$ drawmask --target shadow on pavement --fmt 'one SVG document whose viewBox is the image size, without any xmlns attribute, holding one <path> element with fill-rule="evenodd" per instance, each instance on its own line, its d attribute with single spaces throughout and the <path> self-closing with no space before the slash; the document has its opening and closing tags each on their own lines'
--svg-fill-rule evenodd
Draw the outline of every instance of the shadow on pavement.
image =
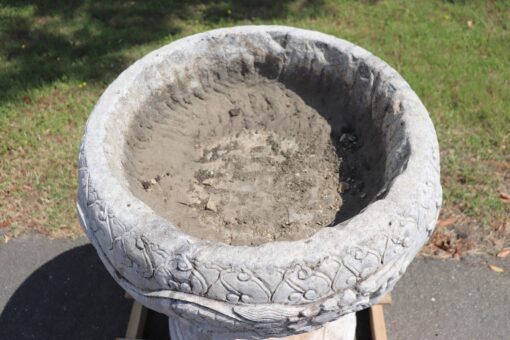
<svg viewBox="0 0 510 340">
<path fill-rule="evenodd" d="M 0 315 L 0 339 L 11 340 L 39 339 L 66 340 L 112 339 L 124 337 L 133 300 L 124 298 L 124 292 L 111 277 L 100 261 L 94 248 L 89 244 L 76 247 L 62 253 L 38 268 L 21 284 L 8 301 Z M 154 311 L 149 311 L 144 334 L 144 339 L 168 339 L 167 317 Z M 368 311 L 357 313 L 358 323 L 356 335 L 358 340 L 370 339 Z"/>
<path fill-rule="evenodd" d="M 132 301 L 124 298 L 124 292 L 113 280 L 100 261 L 95 251 L 90 244 L 72 249 L 61 254 L 39 268 L 23 282 L 9 300 L 0 316 L 0 339 L 51 339 L 55 340 L 64 339 L 110 339 L 124 336 Z"/>
</svg>

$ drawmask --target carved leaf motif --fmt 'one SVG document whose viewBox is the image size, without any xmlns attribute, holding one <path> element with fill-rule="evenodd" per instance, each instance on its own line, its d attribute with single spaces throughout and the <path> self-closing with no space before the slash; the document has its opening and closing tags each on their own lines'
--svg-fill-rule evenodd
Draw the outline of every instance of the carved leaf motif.
<svg viewBox="0 0 510 340">
<path fill-rule="evenodd" d="M 346 267 L 362 279 L 366 277 L 376 270 L 381 261 L 379 255 L 373 251 L 361 248 L 362 247 L 352 247 L 349 251 L 347 255 L 343 258 L 343 262 Z"/>
<path fill-rule="evenodd" d="M 357 277 L 353 274 L 353 272 L 344 266 L 340 267 L 337 273 L 333 282 L 333 289 L 336 291 L 345 289 L 351 287 L 355 285 L 357 281 Z"/>
<path fill-rule="evenodd" d="M 137 235 L 134 233 L 126 233 L 123 238 L 123 247 L 126 251 L 126 254 L 133 263 L 135 270 L 139 273 L 145 278 L 149 278 L 153 277 L 154 273 L 154 268 L 152 258 L 152 252 L 147 249 L 148 244 L 146 239 L 141 235 Z"/>
<path fill-rule="evenodd" d="M 327 276 L 331 283 L 332 282 L 333 282 L 337 272 L 342 265 L 342 263 L 340 259 L 332 256 L 331 257 L 327 256 L 320 264 L 315 270 L 318 271 Z"/>
<path fill-rule="evenodd" d="M 107 206 L 102 202 L 99 204 L 94 204 L 91 208 L 94 212 L 97 217 L 95 221 L 97 225 L 96 226 L 96 236 L 98 240 L 102 245 L 105 249 L 112 250 L 115 238 L 114 234 L 114 230 L 112 230 L 112 224 L 110 220 L 113 218 Z M 123 229 L 119 232 L 123 233 Z"/>
<path fill-rule="evenodd" d="M 113 214 L 109 213 L 107 217 L 107 225 L 110 231 L 110 233 L 112 244 L 112 249 L 113 247 L 113 243 L 121 238 L 123 234 L 127 232 L 127 229 Z"/>
<path fill-rule="evenodd" d="M 271 293 L 267 287 L 251 272 L 247 270 L 239 271 L 227 270 L 220 273 L 220 280 L 221 282 L 229 292 L 226 297 L 230 302 L 259 303 L 266 303 L 270 301 Z"/>
<path fill-rule="evenodd" d="M 163 287 L 167 287 L 175 291 L 179 291 L 187 293 L 192 293 L 198 295 L 204 295 L 208 287 L 207 280 L 200 271 L 195 268 L 193 264 L 187 256 L 188 255 L 180 254 L 170 256 L 160 249 L 155 245 L 151 245 L 150 250 L 161 258 L 155 262 L 159 263 L 159 264 L 155 271 L 155 278 Z"/>
<path fill-rule="evenodd" d="M 321 272 L 312 270 L 310 267 L 302 265 L 296 265 L 285 274 L 284 279 L 274 292 L 273 297 L 274 302 L 293 304 L 314 301 L 330 294 L 331 294 L 331 279 Z"/>
<path fill-rule="evenodd" d="M 87 176 L 87 182 L 86 189 L 87 187 L 86 196 L 86 203 L 89 207 L 95 204 L 96 204 L 99 199 L 99 197 L 96 190 L 93 188 L 91 179 L 89 174 L 89 176 Z"/>
<path fill-rule="evenodd" d="M 165 264 L 159 266 L 155 269 L 154 276 L 155 279 L 161 287 L 167 288 L 167 287 L 171 289 L 172 290 L 177 290 L 178 287 L 176 283 L 172 280 L 171 281 L 171 276 L 170 272 L 168 268 Z"/>
<path fill-rule="evenodd" d="M 229 269 L 222 269 L 219 274 L 219 279 L 212 284 L 208 292 L 208 296 L 216 299 L 225 300 L 231 303 L 266 303 L 270 301 L 271 293 L 270 289 L 251 271 L 244 269 L 239 270 Z"/>
</svg>

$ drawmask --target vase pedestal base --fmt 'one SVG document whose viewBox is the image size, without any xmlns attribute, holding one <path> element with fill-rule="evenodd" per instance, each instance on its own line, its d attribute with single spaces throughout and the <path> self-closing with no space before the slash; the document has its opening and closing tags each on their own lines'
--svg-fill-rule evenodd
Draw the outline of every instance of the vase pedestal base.
<svg viewBox="0 0 510 340">
<path fill-rule="evenodd" d="M 355 312 L 344 316 L 335 321 L 326 324 L 321 328 L 311 332 L 280 338 L 266 338 L 263 340 L 355 340 L 356 318 Z M 246 337 L 232 336 L 227 333 L 212 332 L 201 329 L 200 326 L 178 317 L 169 317 L 169 326 L 170 336 L 172 340 L 232 340 L 253 339 L 248 336 Z"/>
</svg>

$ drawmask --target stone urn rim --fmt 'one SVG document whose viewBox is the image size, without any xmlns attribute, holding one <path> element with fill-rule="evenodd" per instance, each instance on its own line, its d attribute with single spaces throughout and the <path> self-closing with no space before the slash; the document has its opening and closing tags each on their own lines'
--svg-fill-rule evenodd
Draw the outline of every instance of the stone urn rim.
<svg viewBox="0 0 510 340">
<path fill-rule="evenodd" d="M 363 288 L 370 299 L 358 307 L 349 306 L 356 301 L 345 301 L 342 306 L 333 307 L 345 314 L 370 304 L 392 285 L 392 281 L 380 289 L 380 277 L 385 275 L 385 265 L 400 263 L 398 270 L 401 274 L 434 229 L 441 201 L 441 190 L 439 182 L 439 151 L 435 131 L 426 109 L 405 80 L 390 66 L 361 47 L 333 36 L 308 30 L 282 26 L 237 26 L 200 33 L 180 39 L 150 53 L 130 66 L 105 90 L 90 116 L 81 142 L 79 161 L 79 187 L 77 207 L 82 225 L 109 271 L 124 287 L 139 294 L 140 299 L 151 305 L 143 296 L 162 291 L 159 297 L 192 301 L 216 310 L 226 308 L 217 304 L 260 303 L 259 301 L 224 301 L 208 295 L 206 291 L 195 292 L 190 282 L 176 279 L 178 286 L 166 287 L 152 279 L 158 275 L 158 270 L 167 271 L 174 277 L 172 270 L 195 270 L 200 264 L 214 266 L 250 276 L 269 277 L 272 270 L 292 271 L 294 267 L 306 271 L 330 259 L 337 259 L 354 274 L 355 279 L 341 289 L 332 289 L 328 296 L 322 295 L 312 296 L 300 304 L 321 306 L 335 294 L 351 289 L 363 295 Z M 378 197 L 352 218 L 332 227 L 320 229 L 311 237 L 294 241 L 277 241 L 254 246 L 236 246 L 195 238 L 185 233 L 132 194 L 122 171 L 122 154 L 118 151 L 124 141 L 122 135 L 129 127 L 130 115 L 137 113 L 135 108 L 124 117 L 119 112 L 119 106 L 131 103 L 133 93 L 148 95 L 160 87 L 165 76 L 158 76 L 158 66 L 179 53 L 186 59 L 203 51 L 207 41 L 240 35 L 247 36 L 261 36 L 275 44 L 274 36 L 286 35 L 292 38 L 320 43 L 339 51 L 367 69 L 371 84 L 384 84 L 388 102 L 385 109 L 394 121 L 387 124 L 400 123 L 405 134 L 403 147 L 390 150 L 388 157 L 400 158 L 401 164 L 387 165 L 387 171 L 396 171 Z M 358 250 L 365 256 L 372 252 L 379 262 L 362 273 L 346 264 L 345 253 L 356 259 Z M 130 260 L 137 273 L 128 273 L 115 256 L 122 256 Z M 272 300 L 273 292 L 268 292 L 270 297 L 266 304 L 287 306 L 280 301 Z M 197 302 L 193 295 L 219 301 Z M 402 253 L 390 253 L 390 247 L 400 247 Z M 159 250 L 168 256 L 159 261 L 156 255 Z M 419 209 L 427 209 L 431 214 L 420 214 Z M 374 99 L 371 104 L 374 111 L 377 104 Z M 133 237 L 133 245 L 125 236 Z M 367 287 L 360 288 L 365 281 Z M 115 250 L 120 241 L 119 251 Z M 163 310 L 161 306 L 152 308 Z"/>
</svg>

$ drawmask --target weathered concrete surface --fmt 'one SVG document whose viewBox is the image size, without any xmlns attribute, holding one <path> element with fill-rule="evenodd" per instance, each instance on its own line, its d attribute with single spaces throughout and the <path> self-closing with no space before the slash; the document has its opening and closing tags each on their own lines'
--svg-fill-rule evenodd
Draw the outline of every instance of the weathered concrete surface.
<svg viewBox="0 0 510 340">
<path fill-rule="evenodd" d="M 510 258 L 505 260 L 498 260 L 491 258 L 470 257 L 460 261 L 449 261 L 426 259 L 417 259 L 411 264 L 406 273 L 396 286 L 392 293 L 393 304 L 384 308 L 390 340 L 489 340 L 510 339 Z M 499 274 L 492 271 L 488 268 L 488 263 L 496 264 L 505 269 L 504 273 Z"/>
<path fill-rule="evenodd" d="M 84 238 L 75 241 L 67 240 L 49 240 L 39 235 L 25 235 L 0 246 L 0 340 L 31 339 L 81 339 L 85 340 L 96 339 L 111 339 L 124 336 L 131 305 L 131 301 L 124 299 L 124 292 L 114 281 L 100 262 L 94 249 Z"/>
</svg>

